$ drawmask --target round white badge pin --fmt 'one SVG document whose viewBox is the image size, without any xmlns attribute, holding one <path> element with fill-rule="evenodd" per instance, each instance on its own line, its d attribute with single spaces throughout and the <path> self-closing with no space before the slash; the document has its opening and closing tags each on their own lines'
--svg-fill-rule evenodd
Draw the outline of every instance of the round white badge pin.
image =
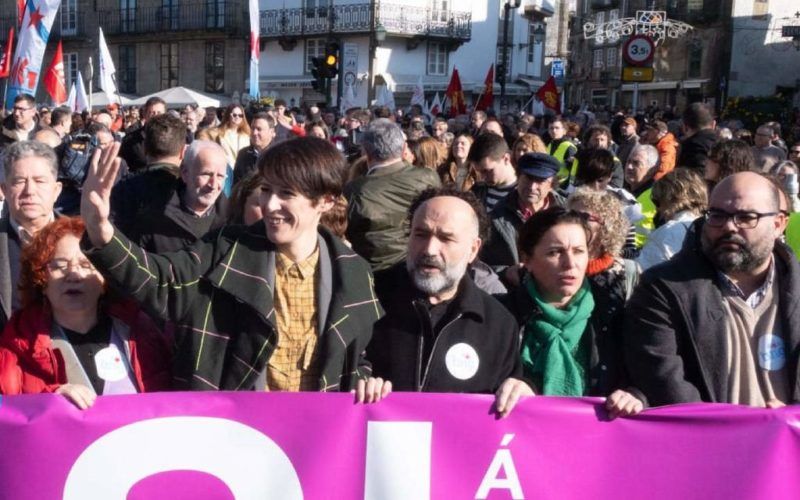
<svg viewBox="0 0 800 500">
<path fill-rule="evenodd" d="M 759 338 L 758 347 L 758 355 L 759 365 L 762 369 L 770 371 L 780 370 L 785 366 L 786 358 L 784 342 L 781 337 L 771 334 L 766 334 Z"/>
<path fill-rule="evenodd" d="M 115 382 L 124 379 L 127 375 L 127 369 L 121 354 L 116 346 L 112 345 L 101 350 L 95 354 L 94 359 L 96 366 L 98 376 L 102 379 L 109 382 Z"/>
<path fill-rule="evenodd" d="M 450 374 L 454 377 L 460 380 L 467 380 L 473 377 L 478 371 L 480 361 L 477 353 L 473 347 L 465 343 L 459 343 L 454 345 L 447 351 L 445 359 L 446 366 Z"/>
</svg>

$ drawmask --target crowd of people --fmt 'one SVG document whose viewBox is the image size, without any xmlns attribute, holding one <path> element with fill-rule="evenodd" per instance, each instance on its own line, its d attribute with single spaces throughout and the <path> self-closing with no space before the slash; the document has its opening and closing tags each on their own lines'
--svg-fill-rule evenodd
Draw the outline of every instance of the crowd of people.
<svg viewBox="0 0 800 500">
<path fill-rule="evenodd" d="M 375 403 L 394 390 L 494 394 L 496 413 L 507 416 L 521 398 L 534 395 L 605 397 L 610 417 L 633 415 L 650 406 L 703 401 L 777 408 L 800 400 L 800 265 L 800 220 L 796 220 L 800 142 L 788 147 L 776 122 L 765 123 L 752 132 L 718 126 L 712 110 L 703 103 L 690 103 L 680 115 L 544 116 L 476 112 L 458 117 L 426 116 L 421 109 L 356 108 L 341 114 L 315 105 L 291 110 L 279 99 L 272 106 L 168 109 L 166 102 L 153 97 L 140 110 L 111 107 L 77 116 L 62 108 L 44 109 L 29 95 L 19 95 L 0 135 L 2 214 L 0 226 L 0 394 L 58 392 L 84 410 L 100 395 L 181 390 L 353 391 L 358 402 Z"/>
</svg>

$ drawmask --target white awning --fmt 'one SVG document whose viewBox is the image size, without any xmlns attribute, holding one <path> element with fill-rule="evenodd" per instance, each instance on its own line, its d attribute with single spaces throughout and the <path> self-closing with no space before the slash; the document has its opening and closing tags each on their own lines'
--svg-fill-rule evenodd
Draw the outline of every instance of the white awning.
<svg viewBox="0 0 800 500">
<path fill-rule="evenodd" d="M 519 77 L 515 80 L 523 83 L 528 86 L 531 91 L 536 91 L 546 83 L 543 81 L 530 78 Z"/>
<path fill-rule="evenodd" d="M 639 83 L 639 91 L 656 90 L 692 89 L 700 88 L 702 84 L 708 82 L 710 79 L 698 79 L 694 80 L 674 80 Z M 626 83 L 621 86 L 620 90 L 632 92 L 634 89 L 634 83 Z"/>
</svg>

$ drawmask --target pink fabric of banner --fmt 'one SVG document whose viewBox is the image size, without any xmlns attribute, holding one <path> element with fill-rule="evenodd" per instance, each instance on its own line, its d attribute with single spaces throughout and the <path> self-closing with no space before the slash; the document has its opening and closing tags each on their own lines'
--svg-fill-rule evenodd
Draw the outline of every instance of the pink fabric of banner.
<svg viewBox="0 0 800 500">
<path fill-rule="evenodd" d="M 491 412 L 492 398 L 483 396 L 394 393 L 377 405 L 354 405 L 349 394 L 166 393 L 101 397 L 92 409 L 81 413 L 59 395 L 8 396 L 0 401 L 0 498 L 27 499 L 261 498 L 352 499 L 432 498 L 437 499 L 488 498 L 738 498 L 800 498 L 800 407 L 766 410 L 720 405 L 685 405 L 649 410 L 637 417 L 608 421 L 598 399 L 530 398 L 519 405 L 508 419 L 498 421 Z"/>
</svg>

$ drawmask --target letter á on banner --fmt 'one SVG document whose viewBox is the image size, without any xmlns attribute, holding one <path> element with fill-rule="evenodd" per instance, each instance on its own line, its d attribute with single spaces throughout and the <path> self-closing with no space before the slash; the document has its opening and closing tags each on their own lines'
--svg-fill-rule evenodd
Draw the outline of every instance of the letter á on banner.
<svg viewBox="0 0 800 500">
<path fill-rule="evenodd" d="M 291 500 L 303 500 L 303 492 L 298 476 L 290 460 L 277 444 L 258 430 L 232 420 L 206 417 L 169 417 L 140 421 L 112 431 L 92 443 L 79 457 L 70 471 L 64 487 L 63 500 L 84 500 L 94 498 L 108 500 L 125 500 L 130 489 L 142 480 L 159 473 L 174 471 L 200 471 L 216 477 L 226 485 L 237 500 L 276 498 Z M 170 498 L 169 491 L 164 491 L 164 498 Z"/>
<path fill-rule="evenodd" d="M 509 449 L 501 448 L 496 453 L 482 480 L 475 497 L 476 500 L 485 500 L 491 491 L 496 489 L 507 490 L 514 500 L 523 500 L 524 496 L 517 472 Z M 505 434 L 501 442 L 501 447 L 508 447 L 515 434 Z M 498 475 L 502 468 L 504 477 L 499 477 Z"/>
</svg>

